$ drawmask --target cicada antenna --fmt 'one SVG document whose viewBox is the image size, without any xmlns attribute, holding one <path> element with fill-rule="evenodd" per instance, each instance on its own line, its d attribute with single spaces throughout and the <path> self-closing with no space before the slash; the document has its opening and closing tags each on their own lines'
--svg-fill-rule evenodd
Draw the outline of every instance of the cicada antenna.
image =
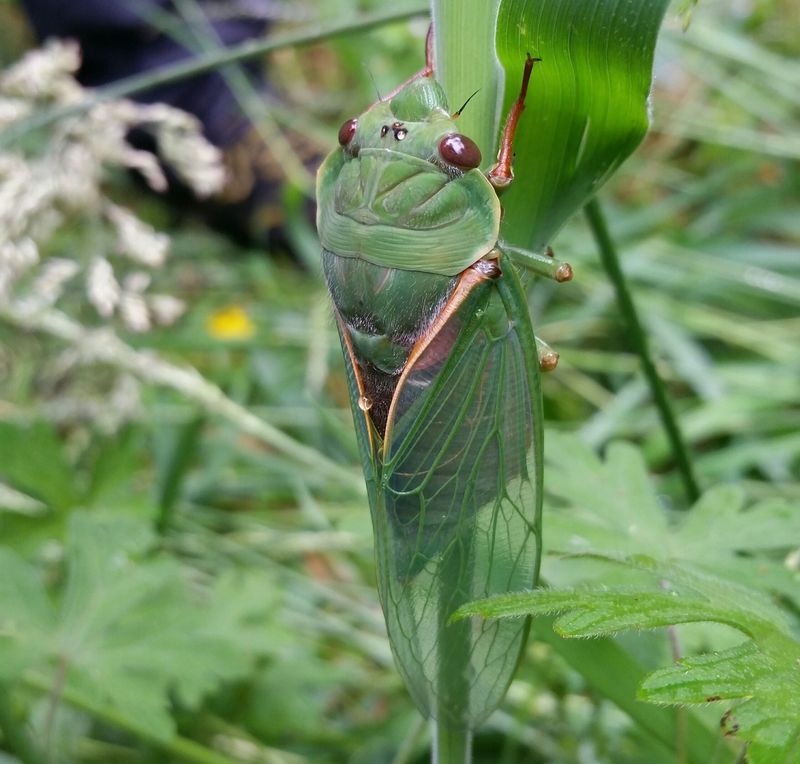
<svg viewBox="0 0 800 764">
<path fill-rule="evenodd" d="M 370 79 L 374 89 L 377 96 L 377 101 L 382 103 L 383 98 L 377 85 L 374 75 L 366 64 L 363 65 Z"/>
<path fill-rule="evenodd" d="M 472 99 L 480 90 L 480 88 L 471 94 L 464 103 L 457 111 L 452 114 L 452 119 L 457 119 L 462 113 L 467 105 Z"/>
</svg>

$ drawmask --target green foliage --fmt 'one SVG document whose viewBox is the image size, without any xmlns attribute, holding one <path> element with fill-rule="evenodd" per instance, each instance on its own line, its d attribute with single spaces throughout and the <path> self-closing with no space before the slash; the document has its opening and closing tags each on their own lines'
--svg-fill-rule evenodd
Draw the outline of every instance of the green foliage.
<svg viewBox="0 0 800 764">
<path fill-rule="evenodd" d="M 547 544 L 551 550 L 570 553 L 599 552 L 610 556 L 644 554 L 664 562 L 687 562 L 744 584 L 778 592 L 799 602 L 798 575 L 770 553 L 787 549 L 800 535 L 800 513 L 785 500 L 773 497 L 748 505 L 743 489 L 735 484 L 722 484 L 709 489 L 690 511 L 666 510 L 654 490 L 642 454 L 627 443 L 611 443 L 604 462 L 588 447 L 574 438 L 556 433 L 548 435 L 547 458 L 550 466 L 547 490 L 551 497 Z"/>
<path fill-rule="evenodd" d="M 496 618 L 558 614 L 553 628 L 564 637 L 603 637 L 630 630 L 656 629 L 677 624 L 717 622 L 742 633 L 747 639 L 733 647 L 681 659 L 675 665 L 649 674 L 641 684 L 640 698 L 659 704 L 702 704 L 735 700 L 722 717 L 723 733 L 748 742 L 752 762 L 790 762 L 800 746 L 800 645 L 797 622 L 766 595 L 767 590 L 797 597 L 798 576 L 771 553 L 788 550 L 800 535 L 800 515 L 783 502 L 766 500 L 746 509 L 742 491 L 722 484 L 706 493 L 688 513 L 665 512 L 648 478 L 641 455 L 628 444 L 612 444 L 604 463 L 574 438 L 561 436 L 550 440 L 552 466 L 548 488 L 554 496 L 555 540 L 550 539 L 551 548 L 571 549 L 576 559 L 602 561 L 621 567 L 627 583 L 547 589 L 496 597 L 463 607 L 459 614 Z"/>
<path fill-rule="evenodd" d="M 505 107 L 515 98 L 514 88 L 527 50 L 543 59 L 532 79 L 531 105 L 521 123 L 519 143 L 516 147 L 515 175 L 522 180 L 503 197 L 506 215 L 503 236 L 514 244 L 540 251 L 550 244 L 560 227 L 600 188 L 641 142 L 649 126 L 648 107 L 655 43 L 669 0 L 606 0 L 602 3 L 571 0 L 543 3 L 532 0 L 506 0 L 501 3 L 497 34 L 497 51 L 506 71 Z"/>
<path fill-rule="evenodd" d="M 8 422 L 0 422 L 0 475 L 10 485 L 44 502 L 56 512 L 73 506 L 77 502 L 78 497 L 70 466 L 65 460 L 62 447 L 55 431 L 44 422 L 37 421 L 21 427 Z"/>
<path fill-rule="evenodd" d="M 136 725 L 148 729 L 152 737 L 169 739 L 176 729 L 169 711 L 171 692 L 183 708 L 196 708 L 207 694 L 252 670 L 256 656 L 276 650 L 276 645 L 263 639 L 264 626 L 274 615 L 277 599 L 264 588 L 264 581 L 250 577 L 242 579 L 232 572 L 193 589 L 184 569 L 174 560 L 152 552 L 154 538 L 144 523 L 124 518 L 102 519 L 78 512 L 71 516 L 65 549 L 64 582 L 54 601 L 46 590 L 39 571 L 7 548 L 0 548 L 0 680 L 6 684 L 33 679 L 37 684 L 50 683 L 56 703 L 62 691 L 87 700 Z"/>
<path fill-rule="evenodd" d="M 192 444 L 197 402 L 146 385 L 136 422 L 110 435 L 101 433 L 64 393 L 78 380 L 105 376 L 103 363 L 70 368 L 61 343 L 0 320 L 0 518 L 2 614 L 13 609 L 26 642 L 1 637 L 0 762 L 26 760 L 24 734 L 43 746 L 49 728 L 54 761 L 142 764 L 155 761 L 384 764 L 402 749 L 407 763 L 427 760 L 429 742 L 396 675 L 377 608 L 368 513 L 357 491 L 245 434 L 222 416 L 209 415 Z M 562 355 L 558 371 L 543 378 L 548 434 L 546 545 L 572 556 L 546 558 L 544 576 L 558 590 L 592 584 L 661 596 L 649 572 L 579 554 L 638 556 L 758 590 L 748 607 L 778 592 L 791 619 L 797 598 L 798 551 L 782 560 L 787 544 L 797 545 L 796 507 L 800 496 L 800 348 L 796 336 L 800 279 L 798 196 L 798 23 L 795 0 L 759 0 L 750 4 L 700 3 L 686 34 L 671 14 L 660 38 L 650 138 L 606 186 L 604 207 L 702 484 L 716 485 L 696 508 L 683 512 L 674 466 L 591 240 L 579 218 L 564 226 L 553 246 L 576 270 L 570 285 L 533 284 L 529 293 L 542 334 Z M 769 652 L 762 639 L 753 658 L 733 653 L 736 644 L 756 643 L 730 627 L 699 624 L 678 627 L 687 665 L 668 668 L 669 641 L 663 631 L 562 640 L 541 617 L 502 709 L 476 734 L 476 763 L 672 764 L 684 749 L 691 764 L 733 764 L 740 735 L 723 734 L 751 721 L 727 690 L 740 692 Z M 245 408 L 355 475 L 358 465 L 336 340 L 319 279 L 286 264 L 280 253 L 238 247 L 116 177 L 112 196 L 171 234 L 175 252 L 157 287 L 182 298 L 190 309 L 176 326 L 132 339 L 140 349 L 194 366 Z M 146 708 L 160 707 L 156 739 L 127 707 L 96 703 L 74 683 L 60 694 L 54 721 L 48 725 L 65 588 L 64 544 L 71 513 L 83 509 L 103 523 L 112 515 L 133 529 L 162 520 L 163 534 L 139 550 L 119 553 L 140 581 L 165 561 L 176 574 L 174 595 L 156 596 L 184 612 L 197 603 L 222 640 L 238 645 L 251 668 L 219 684 L 194 670 L 140 653 Z M 426 21 L 420 18 L 272 57 L 272 80 L 286 102 L 275 106 L 275 117 L 332 148 L 338 126 L 376 98 L 371 76 L 384 93 L 419 68 Z M 208 319 L 233 304 L 245 311 L 256 329 L 253 338 L 232 344 L 209 335 Z M 657 694 L 662 669 L 670 696 L 687 669 L 700 681 L 681 690 L 700 702 L 690 709 L 636 701 L 636 688 L 651 674 L 643 692 Z M 337 0 L 318 9 L 343 24 L 366 8 L 396 10 L 400 2 Z M 307 262 L 319 262 L 313 233 L 301 208 L 286 226 L 294 242 L 305 242 Z M 593 455 L 607 443 L 621 439 L 638 444 L 641 457 L 613 448 L 616 471 Z M 15 3 L 0 4 L 2 43 L 24 24 Z M 64 257 L 87 243 L 73 233 L 40 252 Z M 170 689 L 181 687 L 215 686 L 191 707 Z M 524 119 L 546 119 L 537 88 L 537 69 Z M 657 502 L 635 462 L 642 459 L 657 482 Z M 689 588 L 672 583 L 675 597 L 706 601 Z M 705 703 L 709 673 L 723 701 Z M 750 757 L 766 762 L 770 747 L 752 743 Z M 480 93 L 463 118 L 485 115 Z M 578 431 L 581 443 L 560 438 L 555 430 Z M 143 633 L 157 632 L 159 621 L 142 621 Z M 177 726 L 178 736 L 163 736 L 168 722 Z M 97 637 L 107 654 L 110 630 Z M 717 494 L 714 512 L 700 509 Z M 68 298 L 86 303 L 79 287 Z M 725 709 L 738 705 L 719 730 Z M 465 81 L 465 97 L 480 85 Z M 590 466 L 573 472 L 572 459 Z M 225 580 L 227 594 L 211 594 Z M 779 648 L 796 648 L 780 635 Z M 730 601 L 724 591 L 711 605 Z"/>
</svg>

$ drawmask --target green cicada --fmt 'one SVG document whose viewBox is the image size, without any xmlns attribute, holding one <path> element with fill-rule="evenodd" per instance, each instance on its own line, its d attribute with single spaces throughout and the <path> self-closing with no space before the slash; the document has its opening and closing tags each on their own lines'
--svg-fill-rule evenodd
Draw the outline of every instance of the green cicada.
<svg viewBox="0 0 800 764">
<path fill-rule="evenodd" d="M 524 293 L 510 256 L 498 242 L 501 212 L 497 191 L 510 183 L 513 138 L 535 59 L 528 57 L 520 95 L 506 123 L 497 164 L 487 175 L 480 170 L 481 154 L 475 143 L 458 131 L 442 88 L 433 76 L 429 53 L 429 66 L 395 92 L 340 128 L 339 146 L 319 169 L 317 226 L 323 249 L 322 262 L 340 334 L 374 528 L 380 597 L 396 662 L 420 711 L 456 728 L 472 728 L 499 704 L 511 679 L 526 637 L 527 623 L 506 620 L 449 622 L 450 616 L 463 603 L 500 593 L 529 588 L 536 582 L 539 564 L 542 466 L 542 420 L 537 349 Z M 548 258 L 532 255 L 534 263 Z"/>
</svg>

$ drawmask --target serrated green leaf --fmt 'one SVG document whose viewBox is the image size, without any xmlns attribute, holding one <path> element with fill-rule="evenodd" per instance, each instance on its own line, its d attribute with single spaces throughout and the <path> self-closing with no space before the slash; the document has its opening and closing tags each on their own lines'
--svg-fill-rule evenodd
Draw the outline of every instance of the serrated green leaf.
<svg viewBox="0 0 800 764">
<path fill-rule="evenodd" d="M 738 612 L 734 609 L 712 608 L 707 601 L 676 596 L 668 592 L 646 592 L 624 593 L 609 592 L 602 596 L 595 596 L 590 606 L 578 606 L 556 620 L 556 629 L 561 635 L 571 637 L 586 637 L 612 635 L 621 631 L 632 630 L 659 629 L 673 624 L 715 621 L 729 625 L 737 624 Z"/>
<path fill-rule="evenodd" d="M 559 613 L 554 628 L 566 636 L 591 636 L 698 621 L 718 622 L 742 632 L 749 639 L 734 648 L 702 656 L 691 656 L 646 678 L 639 696 L 651 702 L 667 704 L 707 704 L 717 700 L 738 701 L 721 716 L 726 734 L 751 743 L 750 760 L 791 762 L 800 725 L 800 646 L 790 619 L 765 592 L 773 590 L 797 601 L 800 584 L 797 573 L 782 565 L 773 552 L 792 547 L 800 535 L 800 514 L 781 501 L 769 500 L 748 508 L 742 490 L 734 485 L 722 485 L 708 490 L 688 513 L 671 513 L 660 506 L 640 458 L 627 447 L 611 446 L 603 462 L 572 436 L 551 436 L 546 453 L 550 476 L 545 485 L 550 494 L 549 546 L 587 560 L 604 560 L 654 578 L 653 588 L 638 590 L 620 588 L 568 589 L 520 595 L 501 602 L 472 603 L 470 612 L 520 617 L 526 613 Z"/>
<path fill-rule="evenodd" d="M 632 556 L 626 559 L 621 558 L 616 561 L 650 573 L 670 587 L 689 592 L 707 600 L 710 609 L 737 614 L 738 621 L 732 625 L 754 638 L 775 633 L 790 637 L 792 630 L 785 613 L 759 591 L 732 581 L 723 579 L 704 569 L 682 562 L 664 562 L 641 556 Z"/>
<path fill-rule="evenodd" d="M 666 591 L 603 589 L 592 588 L 580 590 L 540 590 L 528 593 L 506 595 L 468 604 L 458 611 L 458 617 L 479 615 L 485 618 L 534 616 L 562 613 L 555 621 L 556 632 L 567 637 L 590 637 L 611 635 L 624 630 L 640 630 L 661 628 L 672 624 L 714 621 L 737 628 L 744 628 L 742 611 L 732 604 L 727 607 L 715 606 L 709 599 L 692 597 Z"/>
<path fill-rule="evenodd" d="M 8 422 L 0 422 L 0 478 L 10 485 L 42 501 L 55 511 L 60 511 L 71 507 L 78 503 L 80 497 L 76 487 L 72 466 L 65 459 L 62 443 L 51 426 L 44 422 L 34 422 L 23 426 Z"/>
<path fill-rule="evenodd" d="M 142 570 L 136 569 L 136 556 L 146 550 L 154 538 L 148 526 L 132 518 L 112 517 L 102 519 L 83 513 L 74 513 L 70 518 L 66 551 L 67 581 L 61 607 L 61 632 L 65 649 L 78 642 L 89 632 L 99 633 L 149 594 L 152 584 L 142 588 L 139 578 Z M 147 576 L 153 575 L 148 569 Z"/>
<path fill-rule="evenodd" d="M 666 527 L 665 511 L 657 499 L 643 459 L 637 450 L 625 444 L 614 444 L 609 448 L 607 461 L 602 463 L 587 446 L 573 436 L 549 433 L 545 453 L 548 466 L 546 488 L 549 495 L 566 504 L 566 510 L 560 506 L 552 514 L 558 514 L 562 529 L 568 533 L 567 539 L 561 533 L 547 541 L 551 548 L 563 550 L 584 550 L 588 548 L 612 549 L 618 552 L 633 551 L 658 557 L 664 554 Z M 607 544 L 597 547 L 591 540 L 602 533 Z M 588 540 L 586 544 L 576 545 L 574 540 L 578 535 Z"/>
<path fill-rule="evenodd" d="M 642 458 L 628 445 L 610 444 L 605 461 L 600 461 L 587 446 L 571 435 L 550 433 L 546 447 L 547 473 L 545 484 L 551 509 L 545 543 L 547 548 L 561 552 L 595 553 L 607 557 L 644 554 L 662 562 L 681 561 L 715 572 L 746 585 L 747 591 L 756 585 L 794 599 L 800 597 L 800 573 L 789 571 L 776 557 L 762 553 L 789 548 L 800 536 L 800 514 L 782 501 L 769 500 L 748 508 L 739 486 L 723 485 L 710 489 L 689 512 L 670 513 L 660 504 Z"/>
<path fill-rule="evenodd" d="M 47 636 L 52 630 L 55 620 L 55 615 L 36 570 L 10 550 L 0 547 L 0 681 L 9 681 L 21 675 L 28 667 L 41 661 L 47 653 Z"/>
<path fill-rule="evenodd" d="M 55 688 L 62 681 L 67 696 L 71 691 L 145 727 L 154 738 L 166 739 L 174 735 L 170 696 L 174 691 L 185 706 L 193 708 L 222 682 L 248 675 L 258 655 L 275 648 L 263 635 L 278 605 L 276 595 L 256 597 L 255 579 L 236 580 L 232 574 L 217 581 L 211 589 L 192 590 L 185 579 L 186 573 L 176 561 L 152 554 L 153 534 L 146 523 L 123 517 L 98 517 L 76 512 L 71 518 L 65 556 L 66 580 L 59 614 L 55 614 L 38 579 L 38 572 L 8 551 L 0 548 L 0 677 L 15 677 L 29 667 L 38 677 L 49 676 Z M 256 630 L 263 636 L 260 644 L 255 638 Z M 259 576 L 262 592 L 266 583 Z M 3 630 L 11 635 L 3 640 Z"/>
<path fill-rule="evenodd" d="M 644 555 L 608 557 L 609 561 L 651 574 L 661 581 L 661 589 L 592 588 L 538 591 L 498 597 L 471 604 L 459 610 L 457 616 L 512 617 L 560 613 L 553 624 L 556 632 L 569 637 L 595 637 L 633 629 L 651 629 L 676 624 L 706 621 L 720 623 L 744 633 L 749 640 L 729 650 L 705 656 L 685 658 L 672 667 L 655 672 L 643 681 L 640 697 L 648 701 L 668 704 L 707 703 L 724 699 L 745 698 L 726 713 L 722 721 L 729 726 L 726 733 L 763 745 L 765 750 L 785 751 L 800 733 L 800 643 L 783 613 L 757 592 L 679 563 L 664 563 Z"/>
<path fill-rule="evenodd" d="M 770 682 L 771 695 L 762 694 L 734 707 L 727 723 L 736 727 L 736 734 L 746 739 L 780 750 L 790 745 L 800 737 L 800 721 L 797 714 L 797 702 L 789 695 L 779 690 Z M 797 691 L 797 682 L 793 688 Z"/>
<path fill-rule="evenodd" d="M 721 700 L 746 697 L 752 693 L 755 680 L 767 670 L 769 662 L 753 642 L 749 641 L 721 652 L 686 658 L 674 665 L 651 673 L 642 683 L 639 694 L 642 699 L 657 703 L 708 703 Z"/>
<path fill-rule="evenodd" d="M 675 545 L 681 549 L 686 558 L 699 557 L 710 550 L 715 557 L 722 551 L 729 552 L 785 549 L 800 537 L 800 513 L 783 500 L 768 500 L 746 509 L 743 491 L 738 486 L 722 485 L 711 489 L 697 502 L 675 533 Z M 708 544 L 709 539 L 713 539 L 713 545 Z"/>
</svg>

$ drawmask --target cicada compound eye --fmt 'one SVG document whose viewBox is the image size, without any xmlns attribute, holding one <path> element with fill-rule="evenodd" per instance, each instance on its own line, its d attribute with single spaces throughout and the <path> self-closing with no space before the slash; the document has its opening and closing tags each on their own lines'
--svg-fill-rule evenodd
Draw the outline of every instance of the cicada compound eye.
<svg viewBox="0 0 800 764">
<path fill-rule="evenodd" d="M 453 133 L 443 137 L 439 144 L 439 153 L 442 159 L 449 164 L 462 170 L 468 170 L 478 167 L 482 160 L 480 149 L 471 139 L 461 134 Z"/>
<path fill-rule="evenodd" d="M 353 138 L 357 128 L 358 120 L 355 118 L 345 121 L 340 128 L 338 135 L 339 144 L 343 147 L 347 147 Z"/>
</svg>

